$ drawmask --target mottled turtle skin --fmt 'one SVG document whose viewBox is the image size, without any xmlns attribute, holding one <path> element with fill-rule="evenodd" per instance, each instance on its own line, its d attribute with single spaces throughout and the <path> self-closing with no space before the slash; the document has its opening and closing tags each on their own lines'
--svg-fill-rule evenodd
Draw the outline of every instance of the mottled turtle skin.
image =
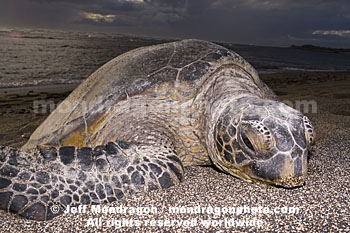
<svg viewBox="0 0 350 233">
<path fill-rule="evenodd" d="M 197 40 L 186 40 L 141 48 L 126 53 L 110 61 L 95 72 L 69 95 L 36 130 L 22 149 L 0 147 L 0 208 L 20 215 L 25 218 L 39 220 L 49 220 L 61 213 L 66 205 L 94 204 L 114 202 L 131 193 L 169 187 L 182 181 L 185 166 L 213 164 L 223 171 L 250 182 L 257 181 L 279 186 L 292 187 L 303 185 L 307 174 L 307 158 L 308 150 L 315 140 L 312 125 L 306 116 L 276 100 L 276 96 L 259 78 L 255 69 L 236 53 L 213 43 Z M 51 211 L 54 204 L 62 207 L 58 213 Z"/>
</svg>

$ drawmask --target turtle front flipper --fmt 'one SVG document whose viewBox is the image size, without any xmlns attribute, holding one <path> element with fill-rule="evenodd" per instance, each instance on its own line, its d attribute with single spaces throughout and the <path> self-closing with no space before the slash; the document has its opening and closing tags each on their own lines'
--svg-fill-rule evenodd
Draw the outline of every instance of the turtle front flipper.
<svg viewBox="0 0 350 233">
<path fill-rule="evenodd" d="M 27 152 L 7 147 L 0 147 L 0 209 L 15 213 L 27 219 L 42 220 L 49 220 L 62 213 L 68 205 L 73 206 L 106 203 L 116 201 L 129 194 L 162 188 L 167 188 L 181 181 L 183 177 L 183 165 L 172 148 L 165 146 L 137 145 L 119 141 L 118 143 L 111 142 L 103 146 L 98 146 L 93 149 L 89 148 L 77 148 L 69 146 L 47 149 L 39 148 L 31 152 Z"/>
</svg>

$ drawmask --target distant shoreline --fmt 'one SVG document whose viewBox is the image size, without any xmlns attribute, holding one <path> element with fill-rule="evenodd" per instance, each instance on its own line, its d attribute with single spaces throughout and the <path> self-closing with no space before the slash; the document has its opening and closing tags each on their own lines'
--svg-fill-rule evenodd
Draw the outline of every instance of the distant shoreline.
<svg viewBox="0 0 350 233">
<path fill-rule="evenodd" d="M 136 48 L 153 45 L 170 41 L 166 40 L 116 35 L 100 33 L 63 32 L 52 30 L 43 31 L 33 30 L 16 30 L 12 34 L 11 30 L 0 30 L 0 42 L 4 51 L 0 57 L 0 88 L 12 89 L 17 88 L 35 88 L 40 86 L 71 85 L 77 85 L 110 60 L 126 52 Z M 312 46 L 278 47 L 257 46 L 214 41 L 213 42 L 233 51 L 245 59 L 261 74 L 293 73 L 306 72 L 323 72 L 350 71 L 350 54 L 339 54 L 348 50 L 329 49 Z"/>
<path fill-rule="evenodd" d="M 317 52 L 337 53 L 342 54 L 350 54 L 350 49 L 342 48 L 331 48 L 318 46 L 310 45 L 305 45 L 299 46 L 293 45 L 289 47 L 289 48 L 305 50 Z"/>
</svg>

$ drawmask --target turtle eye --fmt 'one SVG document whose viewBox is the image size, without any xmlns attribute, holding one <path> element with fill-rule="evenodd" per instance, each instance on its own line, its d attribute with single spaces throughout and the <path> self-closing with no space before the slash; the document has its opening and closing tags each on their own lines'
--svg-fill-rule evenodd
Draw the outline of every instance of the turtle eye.
<svg viewBox="0 0 350 233">
<path fill-rule="evenodd" d="M 255 151 L 254 147 L 253 146 L 248 137 L 244 134 L 242 134 L 242 137 L 243 141 L 248 148 L 253 151 Z"/>
<path fill-rule="evenodd" d="M 255 155 L 255 149 L 253 145 L 250 140 L 244 132 L 242 131 L 240 135 L 241 140 L 240 140 L 242 143 L 243 149 L 248 153 L 252 155 Z"/>
</svg>

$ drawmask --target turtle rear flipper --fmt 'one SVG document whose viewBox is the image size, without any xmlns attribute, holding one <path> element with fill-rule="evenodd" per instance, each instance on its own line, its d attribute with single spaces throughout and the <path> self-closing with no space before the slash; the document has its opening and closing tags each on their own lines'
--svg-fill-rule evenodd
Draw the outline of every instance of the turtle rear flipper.
<svg viewBox="0 0 350 233">
<path fill-rule="evenodd" d="M 167 147 L 144 145 L 135 145 L 120 141 L 117 143 L 111 142 L 106 145 L 98 146 L 93 149 L 87 147 L 77 148 L 69 146 L 47 149 L 40 148 L 28 153 L 20 150 L 7 147 L 0 147 L 0 208 L 18 214 L 24 218 L 38 220 L 48 220 L 62 213 L 66 206 L 86 205 L 113 202 L 118 200 L 129 194 L 162 188 L 167 188 L 182 181 L 184 170 L 181 162 L 172 148 Z"/>
</svg>

